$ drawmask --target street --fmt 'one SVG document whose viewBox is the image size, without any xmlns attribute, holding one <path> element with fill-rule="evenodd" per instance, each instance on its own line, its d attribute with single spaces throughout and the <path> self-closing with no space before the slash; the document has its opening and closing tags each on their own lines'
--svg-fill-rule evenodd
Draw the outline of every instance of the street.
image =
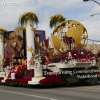
<svg viewBox="0 0 100 100">
<path fill-rule="evenodd" d="M 37 87 L 29 88 L 14 87 L 2 86 L 1 84 L 0 89 L 0 100 L 100 100 L 100 85 L 93 86 L 89 86 L 73 87 L 64 87 L 48 88 L 35 88 Z"/>
</svg>

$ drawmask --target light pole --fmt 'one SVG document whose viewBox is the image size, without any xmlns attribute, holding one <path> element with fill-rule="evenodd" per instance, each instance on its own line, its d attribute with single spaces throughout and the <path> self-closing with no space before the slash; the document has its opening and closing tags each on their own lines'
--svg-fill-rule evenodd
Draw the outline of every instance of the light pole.
<svg viewBox="0 0 100 100">
<path fill-rule="evenodd" d="M 84 2 L 91 1 L 95 2 L 96 3 L 100 6 L 100 3 L 94 0 L 83 0 Z"/>
<path fill-rule="evenodd" d="M 84 2 L 91 1 L 95 2 L 96 3 L 100 6 L 100 3 L 94 0 L 83 0 Z M 91 17 L 95 15 L 100 15 L 100 13 L 97 13 L 90 15 Z"/>
<path fill-rule="evenodd" d="M 83 0 L 84 2 L 91 1 L 95 2 L 96 3 L 100 6 L 100 3 L 94 0 Z M 95 15 L 100 15 L 100 13 L 97 13 L 90 15 L 91 17 Z M 93 41 L 100 42 L 100 41 L 91 39 L 87 39 L 91 41 Z"/>
<path fill-rule="evenodd" d="M 91 17 L 95 15 L 100 15 L 100 13 L 97 13 L 90 15 Z"/>
</svg>

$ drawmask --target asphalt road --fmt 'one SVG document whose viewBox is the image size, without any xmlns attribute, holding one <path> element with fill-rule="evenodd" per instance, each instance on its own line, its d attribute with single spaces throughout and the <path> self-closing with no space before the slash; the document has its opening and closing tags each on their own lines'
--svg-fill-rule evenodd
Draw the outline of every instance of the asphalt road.
<svg viewBox="0 0 100 100">
<path fill-rule="evenodd" d="M 89 86 L 75 87 L 64 87 L 48 88 L 36 88 L 38 87 L 29 88 L 13 87 L 4 86 L 0 85 L 0 100 L 100 100 L 100 85 L 93 86 Z"/>
</svg>

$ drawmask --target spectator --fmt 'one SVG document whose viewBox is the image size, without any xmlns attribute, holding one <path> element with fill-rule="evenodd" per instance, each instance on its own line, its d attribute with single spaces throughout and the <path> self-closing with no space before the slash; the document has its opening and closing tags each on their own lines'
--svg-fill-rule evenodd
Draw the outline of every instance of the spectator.
<svg viewBox="0 0 100 100">
<path fill-rule="evenodd" d="M 23 57 L 20 62 L 20 63 L 22 67 L 22 68 L 26 69 L 27 65 L 27 61 L 26 57 Z"/>
</svg>

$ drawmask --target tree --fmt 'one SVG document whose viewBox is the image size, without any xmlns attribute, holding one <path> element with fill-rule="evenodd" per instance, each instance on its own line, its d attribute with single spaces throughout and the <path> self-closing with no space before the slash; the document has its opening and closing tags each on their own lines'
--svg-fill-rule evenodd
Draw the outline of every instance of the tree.
<svg viewBox="0 0 100 100">
<path fill-rule="evenodd" d="M 26 25 L 26 24 L 29 19 L 30 21 L 31 19 L 33 26 L 35 22 L 36 25 L 39 23 L 38 18 L 36 14 L 32 12 L 25 12 L 25 13 L 21 15 L 19 19 L 19 23 L 22 25 L 20 26 L 25 25 Z"/>
<path fill-rule="evenodd" d="M 56 27 L 58 23 L 59 23 L 66 20 L 65 17 L 64 17 L 60 14 L 56 14 L 50 17 L 50 28 Z"/>
<path fill-rule="evenodd" d="M 26 43 L 27 49 L 27 61 L 28 63 L 32 55 L 32 52 L 29 51 L 28 48 L 32 48 L 35 52 L 35 46 L 34 39 L 35 35 L 34 34 L 34 30 L 37 28 L 34 28 L 34 24 L 38 25 L 37 24 L 39 23 L 38 18 L 36 14 L 32 12 L 27 12 L 23 14 L 22 14 L 19 19 L 19 23 L 22 25 L 20 26 L 25 25 L 26 25 L 26 37 L 27 43 L 26 41 L 27 45 Z M 30 69 L 30 66 L 27 62 L 27 69 Z"/>
</svg>

